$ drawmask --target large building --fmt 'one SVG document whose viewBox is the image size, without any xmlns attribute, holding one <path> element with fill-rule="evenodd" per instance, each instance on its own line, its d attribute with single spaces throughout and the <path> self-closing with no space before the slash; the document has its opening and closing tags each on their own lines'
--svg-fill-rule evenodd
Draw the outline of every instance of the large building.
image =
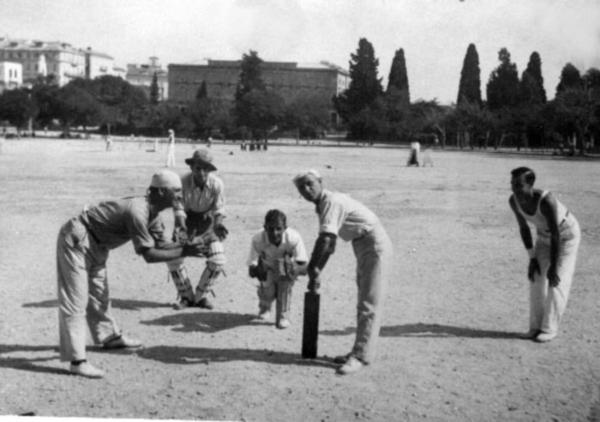
<svg viewBox="0 0 600 422">
<path fill-rule="evenodd" d="M 274 90 L 288 103 L 300 96 L 311 95 L 324 98 L 328 101 L 349 87 L 350 80 L 349 73 L 340 67 L 327 62 L 311 65 L 300 65 L 295 62 L 262 62 L 262 78 L 268 88 Z M 168 65 L 169 100 L 181 103 L 193 101 L 202 83 L 206 83 L 208 97 L 229 100 L 233 100 L 240 75 L 241 67 L 241 61 L 220 60 L 209 60 L 204 64 L 172 64 Z M 332 116 L 336 121 L 338 116 Z"/>
<path fill-rule="evenodd" d="M 84 78 L 93 79 L 99 76 L 108 75 L 119 76 L 119 70 L 115 67 L 113 58 L 107 54 L 95 51 L 90 48 L 84 49 L 77 48 L 68 43 L 57 41 L 48 41 L 0 38 L 0 61 L 5 61 L 21 63 L 23 71 L 23 83 L 31 82 L 40 76 L 54 75 L 57 83 L 61 86 L 76 78 Z"/>
<path fill-rule="evenodd" d="M 10 62 L 0 62 L 0 94 L 5 90 L 13 89 L 17 88 L 21 86 L 23 82 L 22 73 L 22 66 L 20 63 Z"/>
<path fill-rule="evenodd" d="M 126 79 L 130 84 L 142 88 L 149 96 L 150 88 L 155 73 L 156 74 L 159 91 L 159 100 L 166 100 L 168 97 L 168 80 L 167 71 L 162 68 L 158 61 L 158 58 L 153 56 L 149 58 L 149 63 L 140 65 L 134 64 L 127 64 Z"/>
</svg>

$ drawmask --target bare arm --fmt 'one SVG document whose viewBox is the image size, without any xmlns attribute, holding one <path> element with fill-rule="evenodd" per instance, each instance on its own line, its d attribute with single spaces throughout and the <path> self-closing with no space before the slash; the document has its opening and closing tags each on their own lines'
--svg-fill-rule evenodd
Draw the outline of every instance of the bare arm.
<svg viewBox="0 0 600 422">
<path fill-rule="evenodd" d="M 530 229 L 524 217 L 520 213 L 517 209 L 515 202 L 516 200 L 512 195 L 509 200 L 509 204 L 517 220 L 519 227 L 521 237 L 524 245 L 527 250 L 533 249 L 533 241 Z"/>
<path fill-rule="evenodd" d="M 186 244 L 182 245 L 178 243 L 169 243 L 163 245 L 160 247 L 147 248 L 143 251 L 142 256 L 147 263 L 155 263 L 168 261 L 187 256 L 203 256 L 205 247 L 203 244 Z"/>
<path fill-rule="evenodd" d="M 320 282 L 319 274 L 326 264 L 330 256 L 334 253 L 337 236 L 330 233 L 320 233 L 317 239 L 307 268 L 307 272 L 309 277 L 309 290 L 314 290 L 318 289 Z"/>
<path fill-rule="evenodd" d="M 559 254 L 560 240 L 558 216 L 558 207 L 556 199 L 551 194 L 545 196 L 540 204 L 540 210 L 546 219 L 550 233 L 550 238 L 551 242 L 550 247 L 550 266 L 547 273 L 550 286 L 555 286 L 559 284 L 560 280 L 556 272 L 558 258 Z"/>
<path fill-rule="evenodd" d="M 537 259 L 533 253 L 533 241 L 530 229 L 525 219 L 518 210 L 516 205 L 514 196 L 511 196 L 509 200 L 509 204 L 517 220 L 519 227 L 521 238 L 525 247 L 530 255 L 530 259 L 528 267 L 528 278 L 532 283 L 534 280 L 534 276 L 535 272 L 540 273 L 539 263 Z"/>
</svg>

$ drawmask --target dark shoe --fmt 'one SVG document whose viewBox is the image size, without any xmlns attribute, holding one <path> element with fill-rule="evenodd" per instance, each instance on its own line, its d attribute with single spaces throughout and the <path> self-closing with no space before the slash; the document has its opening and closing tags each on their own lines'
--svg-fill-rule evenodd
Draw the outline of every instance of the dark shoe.
<svg viewBox="0 0 600 422">
<path fill-rule="evenodd" d="M 71 364 L 69 372 L 75 375 L 79 375 L 87 378 L 98 379 L 104 377 L 104 372 L 100 369 L 95 367 L 88 362 L 82 362 L 77 365 Z"/>
<path fill-rule="evenodd" d="M 184 298 L 181 299 L 181 300 L 173 305 L 173 309 L 176 310 L 181 310 L 189 308 L 194 306 L 193 302 L 188 299 Z"/>
<path fill-rule="evenodd" d="M 113 349 L 134 348 L 138 348 L 142 346 L 141 342 L 121 335 L 118 337 L 116 337 L 102 344 L 105 349 Z"/>
<path fill-rule="evenodd" d="M 362 369 L 366 364 L 353 356 L 350 356 L 345 364 L 338 368 L 337 373 L 342 375 L 346 375 L 354 373 Z"/>
<path fill-rule="evenodd" d="M 204 297 L 197 302 L 197 306 L 205 309 L 212 310 L 214 307 L 213 303 L 206 297 Z"/>
</svg>

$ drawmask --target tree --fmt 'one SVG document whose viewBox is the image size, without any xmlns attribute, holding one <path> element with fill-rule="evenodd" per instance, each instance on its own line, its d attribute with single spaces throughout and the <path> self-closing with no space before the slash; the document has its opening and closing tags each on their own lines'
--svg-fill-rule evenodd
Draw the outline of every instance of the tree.
<svg viewBox="0 0 600 422">
<path fill-rule="evenodd" d="M 58 85 L 55 80 L 54 75 L 49 75 L 45 77 L 39 77 L 34 83 L 32 89 L 32 96 L 38 108 L 37 121 L 41 126 L 47 126 L 51 124 L 53 120 L 58 118 L 57 112 L 58 108 L 57 102 L 59 89 Z"/>
<path fill-rule="evenodd" d="M 297 97 L 289 104 L 285 108 L 284 129 L 298 129 L 300 137 L 308 137 L 313 138 L 326 129 L 329 125 L 330 102 L 321 96 L 305 94 Z"/>
<path fill-rule="evenodd" d="M 498 56 L 500 64 L 491 74 L 486 88 L 487 94 L 487 103 L 490 110 L 497 110 L 503 108 L 510 108 L 518 103 L 519 95 L 519 79 L 516 65 L 510 61 L 510 54 L 506 48 L 502 48 L 499 52 Z"/>
<path fill-rule="evenodd" d="M 242 58 L 240 78 L 237 87 L 236 86 L 235 100 L 241 100 L 244 95 L 254 90 L 265 90 L 266 87 L 262 78 L 262 71 L 261 66 L 263 62 L 255 51 L 250 50 L 249 54 L 244 54 Z"/>
<path fill-rule="evenodd" d="M 157 73 L 155 72 L 154 71 L 150 88 L 150 104 L 155 105 L 157 105 L 159 101 L 159 90 Z"/>
<path fill-rule="evenodd" d="M 380 77 L 378 79 L 378 66 L 379 62 L 375 56 L 373 47 L 367 39 L 361 37 L 356 53 L 351 54 L 351 60 L 349 64 L 349 71 L 351 80 L 349 88 L 341 94 L 335 98 L 334 103 L 336 109 L 342 118 L 349 123 L 350 130 L 349 135 L 351 138 L 360 139 L 371 136 L 367 128 L 373 128 L 372 119 L 365 115 L 370 107 L 381 97 L 383 90 Z M 376 107 L 378 113 L 381 107 Z"/>
<path fill-rule="evenodd" d="M 386 94 L 393 98 L 404 105 L 410 105 L 410 99 L 409 86 L 404 52 L 402 48 L 395 52 L 388 79 L 388 84 Z"/>
<path fill-rule="evenodd" d="M 12 90 L 5 90 L 0 97 L 0 120 L 7 120 L 19 130 L 26 126 L 30 118 L 34 118 L 37 113 L 37 108 L 31 97 L 31 93 L 26 89 L 16 89 Z"/>
<path fill-rule="evenodd" d="M 460 105 L 466 102 L 478 105 L 482 105 L 481 91 L 480 70 L 478 53 L 474 44 L 469 44 L 463 63 L 457 99 L 457 104 Z"/>
<path fill-rule="evenodd" d="M 262 138 L 266 139 L 268 133 L 276 127 L 278 123 L 282 121 L 284 114 L 284 101 L 279 95 L 269 90 L 254 89 L 244 95 L 239 102 L 239 108 L 246 111 L 243 116 L 238 116 L 237 123 L 241 126 L 245 126 L 251 130 L 254 138 L 257 139 Z"/>
<path fill-rule="evenodd" d="M 206 81 L 203 80 L 196 94 L 196 100 L 199 100 L 204 99 L 208 97 L 207 92 L 207 88 Z"/>
<path fill-rule="evenodd" d="M 541 58 L 537 52 L 533 52 L 530 56 L 526 70 L 522 74 L 521 82 L 526 78 L 530 80 L 526 82 L 527 86 L 526 90 L 528 91 L 529 103 L 542 104 L 546 102 L 547 100 L 541 68 Z"/>
<path fill-rule="evenodd" d="M 556 92 L 556 96 L 558 96 L 563 92 L 570 89 L 579 89 L 583 88 L 583 80 L 579 71 L 575 66 L 568 62 L 563 68 L 561 72 L 559 84 L 557 85 Z"/>
<path fill-rule="evenodd" d="M 99 103 L 89 91 L 84 88 L 87 83 L 81 83 L 73 81 L 59 89 L 57 100 L 57 115 L 63 126 L 65 134 L 68 134 L 71 126 L 75 125 L 88 126 L 94 125 L 99 122 L 101 115 L 101 107 Z"/>
</svg>

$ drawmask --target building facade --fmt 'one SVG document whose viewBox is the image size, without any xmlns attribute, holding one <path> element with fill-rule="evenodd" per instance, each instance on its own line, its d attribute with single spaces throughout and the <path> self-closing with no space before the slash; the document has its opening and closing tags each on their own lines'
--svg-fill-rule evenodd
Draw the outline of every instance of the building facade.
<svg viewBox="0 0 600 422">
<path fill-rule="evenodd" d="M 295 62 L 262 62 L 262 77 L 267 87 L 277 93 L 288 103 L 299 97 L 308 95 L 323 98 L 328 101 L 349 87 L 350 79 L 349 73 L 340 67 L 327 62 L 322 62 L 318 64 L 300 65 Z M 219 60 L 208 60 L 206 64 L 172 64 L 168 65 L 169 100 L 180 103 L 190 102 L 194 100 L 201 85 L 205 81 L 208 97 L 233 101 L 241 70 L 241 61 Z M 331 117 L 337 120 L 337 116 Z"/>
<path fill-rule="evenodd" d="M 20 87 L 23 83 L 22 66 L 20 63 L 10 62 L 0 62 L 0 93 L 4 92 L 2 91 Z"/>
<path fill-rule="evenodd" d="M 60 87 L 77 78 L 93 78 L 104 75 L 119 75 L 115 69 L 114 60 L 110 55 L 95 51 L 90 48 L 84 49 L 77 48 L 68 43 L 56 41 L 46 41 L 0 38 L 0 61 L 19 62 L 22 66 L 23 83 L 31 83 L 40 76 L 54 75 L 56 81 Z"/>
<path fill-rule="evenodd" d="M 157 57 L 149 57 L 149 64 L 127 64 L 127 69 L 125 79 L 132 85 L 142 88 L 146 93 L 149 96 L 150 89 L 155 72 L 157 76 L 157 82 L 159 90 L 159 100 L 162 101 L 167 99 L 169 89 L 168 72 L 162 68 Z"/>
</svg>

